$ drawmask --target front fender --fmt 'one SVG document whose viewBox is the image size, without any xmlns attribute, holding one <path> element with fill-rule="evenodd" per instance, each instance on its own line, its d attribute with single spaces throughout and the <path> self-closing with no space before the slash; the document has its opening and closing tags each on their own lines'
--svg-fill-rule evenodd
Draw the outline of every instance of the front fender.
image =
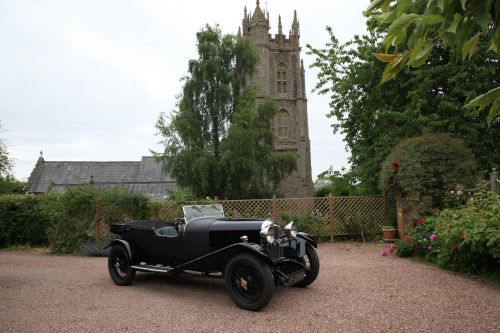
<svg viewBox="0 0 500 333">
<path fill-rule="evenodd" d="M 297 238 L 300 238 L 304 240 L 309 244 L 313 246 L 315 248 L 317 248 L 317 242 L 313 239 L 307 234 L 303 232 L 298 232 L 297 234 Z"/>
<path fill-rule="evenodd" d="M 109 244 L 104 247 L 104 249 L 111 247 L 115 245 L 119 245 L 125 247 L 129 256 L 130 260 L 133 261 L 133 256 L 131 247 L 129 243 L 129 242 L 126 241 L 121 239 L 113 239 Z"/>
</svg>

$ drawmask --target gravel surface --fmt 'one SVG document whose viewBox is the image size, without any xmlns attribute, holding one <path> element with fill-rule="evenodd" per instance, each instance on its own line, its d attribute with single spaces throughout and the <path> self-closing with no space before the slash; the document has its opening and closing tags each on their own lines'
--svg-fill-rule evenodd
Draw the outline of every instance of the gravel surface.
<svg viewBox="0 0 500 333">
<path fill-rule="evenodd" d="M 389 256 L 379 256 L 381 245 L 373 244 L 363 245 L 352 243 L 320 244 L 318 251 L 321 267 L 318 279 L 308 288 L 278 288 L 268 306 L 258 313 L 243 310 L 234 305 L 225 291 L 223 280 L 206 278 L 170 277 L 152 274 L 138 273 L 132 286 L 116 287 L 108 276 L 106 258 L 92 258 L 69 256 L 53 256 L 26 251 L 0 252 L 0 332 L 113 332 L 117 331 L 172 332 L 194 331 L 199 332 L 245 331 L 270 332 L 388 332 L 500 332 L 500 287 L 496 284 L 448 272 L 416 261 Z"/>
</svg>

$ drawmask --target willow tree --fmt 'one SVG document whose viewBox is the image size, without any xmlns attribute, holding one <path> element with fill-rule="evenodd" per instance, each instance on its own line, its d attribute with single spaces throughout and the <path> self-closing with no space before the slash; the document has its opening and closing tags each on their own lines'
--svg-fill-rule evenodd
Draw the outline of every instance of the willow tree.
<svg viewBox="0 0 500 333">
<path fill-rule="evenodd" d="M 254 90 L 248 83 L 255 69 L 258 58 L 255 46 L 246 38 L 222 34 L 218 26 L 213 27 L 207 26 L 197 33 L 198 59 L 189 60 L 188 73 L 183 79 L 184 84 L 178 102 L 178 109 L 169 117 L 162 113 L 156 125 L 162 138 L 164 149 L 162 153 L 156 153 L 157 157 L 162 160 L 165 170 L 175 178 L 181 187 L 188 188 L 197 196 L 216 196 L 222 198 L 234 198 L 267 196 L 272 193 L 281 179 L 295 169 L 295 156 L 288 154 L 279 154 L 274 151 L 271 121 L 278 110 L 271 99 L 257 105 Z"/>
</svg>

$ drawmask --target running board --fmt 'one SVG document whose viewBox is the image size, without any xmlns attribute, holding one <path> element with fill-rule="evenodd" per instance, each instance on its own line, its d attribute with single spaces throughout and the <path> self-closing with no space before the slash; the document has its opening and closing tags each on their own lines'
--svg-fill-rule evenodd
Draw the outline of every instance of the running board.
<svg viewBox="0 0 500 333">
<path fill-rule="evenodd" d="M 134 265 L 130 267 L 138 271 L 151 272 L 167 273 L 173 270 L 173 268 L 168 266 L 161 266 L 149 265 L 143 264 L 145 265 Z"/>
</svg>

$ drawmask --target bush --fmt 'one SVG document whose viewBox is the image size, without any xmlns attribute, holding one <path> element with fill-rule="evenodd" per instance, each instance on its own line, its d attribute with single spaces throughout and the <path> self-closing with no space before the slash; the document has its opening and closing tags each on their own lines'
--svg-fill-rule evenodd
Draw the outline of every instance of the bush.
<svg viewBox="0 0 500 333">
<path fill-rule="evenodd" d="M 342 221 L 346 231 L 351 234 L 357 239 L 363 241 L 363 242 L 380 238 L 381 228 L 380 223 L 375 216 L 367 216 L 365 213 L 354 212 Z"/>
<path fill-rule="evenodd" d="M 444 268 L 469 273 L 500 274 L 500 225 L 498 217 L 500 216 L 500 199 L 496 194 L 489 192 L 482 192 L 474 195 L 464 207 L 456 209 L 446 209 L 435 216 L 427 219 L 423 224 L 419 224 L 413 229 L 407 233 L 407 238 L 399 240 L 396 246 L 396 253 L 401 256 L 413 255 L 422 257 Z M 434 234 L 435 240 L 429 239 Z"/>
<path fill-rule="evenodd" d="M 58 205 L 59 196 L 51 194 L 46 196 L 24 195 L 0 195 L 0 247 L 19 245 L 44 246 L 48 243 L 47 230 L 57 212 L 50 208 Z"/>
<path fill-rule="evenodd" d="M 474 186 L 473 172 L 475 165 L 473 154 L 461 141 L 446 134 L 425 134 L 418 137 L 402 140 L 387 157 L 382 166 L 379 183 L 381 188 L 385 191 L 401 191 L 405 197 L 405 202 L 409 204 L 413 211 L 409 212 L 411 217 L 424 216 L 443 208 L 446 194 L 458 186 L 470 187 Z"/>
<path fill-rule="evenodd" d="M 303 216 L 300 216 L 284 212 L 281 216 L 281 219 L 287 223 L 290 221 L 296 223 L 298 231 L 307 233 L 311 235 L 315 235 L 315 236 L 323 234 L 321 231 L 325 228 L 326 224 L 323 219 L 313 214 L 307 214 Z"/>
<path fill-rule="evenodd" d="M 76 253 L 82 245 L 95 239 L 95 228 L 98 221 L 108 224 L 120 221 L 151 219 L 154 206 L 150 198 L 144 195 L 130 194 L 119 188 L 108 190 L 101 190 L 90 187 L 69 188 L 64 194 L 55 193 L 40 195 L 0 195 L 0 247 L 20 245 L 49 246 L 53 253 Z"/>
<path fill-rule="evenodd" d="M 69 189 L 61 196 L 61 205 L 58 210 L 60 213 L 59 218 L 54 219 L 48 230 L 48 238 L 51 249 L 53 253 L 73 253 L 79 250 L 82 245 L 91 241 L 95 236 L 96 222 L 104 222 L 108 225 L 115 222 L 150 219 L 153 212 L 153 205 L 149 197 L 143 195 L 131 194 L 126 192 L 120 188 L 116 188 L 108 190 L 100 190 L 89 186 Z"/>
<path fill-rule="evenodd" d="M 14 177 L 10 176 L 8 176 L 4 177 L 0 176 L 0 194 L 18 194 L 23 193 L 26 183 L 15 179 Z"/>
</svg>

